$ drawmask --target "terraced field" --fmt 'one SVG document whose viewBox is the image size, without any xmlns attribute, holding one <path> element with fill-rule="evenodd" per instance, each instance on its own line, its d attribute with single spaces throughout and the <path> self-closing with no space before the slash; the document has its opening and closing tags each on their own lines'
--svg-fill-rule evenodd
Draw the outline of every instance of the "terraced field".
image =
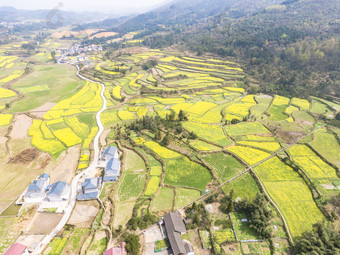
<svg viewBox="0 0 340 255">
<path fill-rule="evenodd" d="M 290 163 L 294 163 L 316 186 L 319 192 L 324 192 L 321 184 L 338 183 L 337 169 L 340 165 L 339 131 L 335 128 L 325 127 L 296 143 L 298 138 L 322 126 L 323 119 L 333 117 L 340 111 L 340 105 L 318 98 L 289 98 L 277 95 L 246 94 L 243 69 L 232 59 L 226 60 L 187 56 L 179 53 L 144 49 L 137 53 L 122 54 L 114 58 L 105 58 L 100 54 L 89 55 L 93 65 L 81 71 L 84 76 L 96 77 L 106 84 L 105 96 L 108 101 L 108 109 L 102 113 L 101 118 L 108 134 L 101 142 L 118 144 L 123 152 L 123 169 L 117 184 L 110 186 L 111 193 L 106 195 L 113 198 L 114 208 L 109 216 L 114 228 L 125 224 L 134 215 L 140 216 L 149 211 L 161 215 L 166 212 L 186 206 L 209 190 L 220 184 L 223 191 L 228 195 L 233 189 L 235 199 L 254 198 L 258 192 L 262 192 L 256 180 L 262 183 L 269 196 L 278 207 L 288 224 L 290 232 L 295 239 L 305 231 L 311 230 L 313 224 L 326 219 L 313 200 L 312 192 L 302 177 L 289 166 L 280 161 L 283 156 Z M 34 66 L 31 72 L 25 73 L 25 67 L 17 57 L 0 56 L 0 133 L 5 145 L 7 141 L 7 135 L 15 127 L 18 116 L 25 114 L 30 121 L 23 139 L 15 142 L 39 149 L 39 161 L 51 156 L 52 166 L 48 165 L 47 169 L 56 169 L 61 159 L 72 149 L 78 149 L 75 159 L 78 173 L 87 167 L 92 159 L 91 143 L 98 130 L 94 115 L 103 105 L 100 95 L 101 88 L 98 84 L 80 81 L 74 74 L 76 70 L 68 66 L 52 64 L 45 53 L 33 56 L 40 64 Z M 57 239 L 51 244 L 53 248 L 74 252 L 80 233 L 91 234 L 84 228 L 74 233 L 70 240 Z M 90 247 L 104 249 L 107 240 L 95 232 Z M 145 116 L 161 119 L 164 125 L 157 131 Z M 129 127 L 136 120 L 142 120 L 144 129 Z M 166 125 L 167 121 L 181 123 L 169 132 Z M 157 62 L 147 70 L 141 67 L 151 59 Z M 141 42 L 126 37 L 126 43 L 135 45 Z M 292 146 L 273 157 L 269 157 L 288 145 Z M 21 147 L 11 152 L 14 156 L 25 149 Z M 6 163 L 9 159 L 8 154 L 0 155 Z M 98 214 L 96 221 L 99 226 L 102 215 Z M 215 231 L 221 240 L 225 233 Z M 164 141 L 166 136 L 171 137 L 169 142 Z M 262 162 L 252 170 L 248 168 Z M 326 191 L 334 195 L 335 190 Z"/>
</svg>

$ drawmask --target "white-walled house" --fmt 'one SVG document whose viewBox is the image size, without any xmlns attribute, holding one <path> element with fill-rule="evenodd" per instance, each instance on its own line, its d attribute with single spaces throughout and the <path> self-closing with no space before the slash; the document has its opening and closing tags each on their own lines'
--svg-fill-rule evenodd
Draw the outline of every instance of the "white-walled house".
<svg viewBox="0 0 340 255">
<path fill-rule="evenodd" d="M 100 178 L 98 177 L 94 178 L 88 178 L 82 183 L 81 184 L 81 190 L 79 194 L 77 196 L 77 200 L 87 200 L 96 199 L 98 196 L 99 191 L 100 187 Z"/>
<path fill-rule="evenodd" d="M 105 171 L 103 179 L 104 182 L 113 182 L 117 180 L 120 174 L 120 162 L 118 159 L 114 158 L 112 158 L 107 164 L 105 168 Z"/>
<path fill-rule="evenodd" d="M 69 199 L 70 193 L 70 185 L 64 182 L 60 181 L 56 182 L 57 183 L 52 184 L 48 191 L 47 191 L 45 200 L 49 202 L 61 202 L 66 201 Z"/>
<path fill-rule="evenodd" d="M 118 159 L 119 157 L 119 155 L 117 147 L 114 146 L 110 146 L 108 147 L 103 150 L 101 160 L 107 163 L 112 159 Z"/>
<path fill-rule="evenodd" d="M 48 187 L 49 183 L 49 175 L 45 173 L 35 180 L 29 185 L 25 194 L 25 203 L 38 203 L 42 201 L 44 199 L 45 195 L 46 188 Z"/>
</svg>

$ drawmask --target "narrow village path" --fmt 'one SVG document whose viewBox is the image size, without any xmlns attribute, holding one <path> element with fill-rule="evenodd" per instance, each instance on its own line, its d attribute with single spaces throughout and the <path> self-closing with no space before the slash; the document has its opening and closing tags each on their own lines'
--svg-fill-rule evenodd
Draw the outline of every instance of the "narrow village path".
<svg viewBox="0 0 340 255">
<path fill-rule="evenodd" d="M 84 175 L 89 176 L 94 176 L 99 160 L 99 139 L 104 129 L 100 116 L 103 111 L 107 109 L 107 101 L 104 95 L 105 89 L 105 85 L 100 82 L 94 81 L 85 77 L 80 74 L 80 70 L 78 65 L 76 65 L 77 69 L 77 76 L 82 79 L 90 82 L 100 84 L 102 88 L 100 95 L 103 100 L 103 105 L 100 111 L 96 112 L 96 121 L 99 129 L 94 139 L 93 145 L 94 149 L 94 159 L 91 163 L 89 167 L 74 177 L 71 183 L 71 187 L 69 203 L 65 210 L 64 214 L 62 218 L 58 224 L 50 234 L 46 235 L 33 252 L 32 254 L 36 255 L 40 255 L 52 240 L 63 228 L 68 221 L 70 217 L 75 206 L 76 201 L 77 189 L 79 181 Z"/>
<path fill-rule="evenodd" d="M 294 242 L 292 235 L 291 235 L 289 227 L 284 216 L 279 208 L 273 200 L 267 191 L 261 180 L 258 176 L 254 170 L 254 168 L 274 157 L 278 155 L 280 153 L 286 150 L 295 145 L 304 138 L 310 135 L 315 133 L 326 126 L 327 125 L 323 125 L 302 136 L 292 143 L 280 149 L 261 161 L 251 166 L 248 164 L 242 159 L 236 155 L 234 154 L 239 160 L 248 166 L 246 170 L 226 181 L 215 187 L 214 189 L 198 198 L 195 200 L 179 209 L 177 210 L 182 211 L 187 207 L 191 205 L 195 202 L 197 202 L 204 198 L 208 197 L 226 184 L 249 172 L 250 170 L 257 179 L 260 185 L 266 196 L 270 202 L 275 208 L 279 214 L 281 219 L 282 219 L 284 225 L 288 236 L 288 238 L 293 246 Z"/>
</svg>

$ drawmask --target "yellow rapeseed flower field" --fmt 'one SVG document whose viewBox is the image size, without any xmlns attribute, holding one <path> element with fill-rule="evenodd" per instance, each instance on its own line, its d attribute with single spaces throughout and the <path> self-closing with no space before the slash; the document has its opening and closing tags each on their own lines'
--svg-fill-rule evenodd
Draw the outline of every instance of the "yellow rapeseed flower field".
<svg viewBox="0 0 340 255">
<path fill-rule="evenodd" d="M 71 128 L 64 128 L 62 129 L 61 129 L 54 131 L 54 135 L 61 141 L 69 147 L 82 143 L 82 139 L 75 134 L 72 130 Z"/>
<path fill-rule="evenodd" d="M 290 101 L 290 99 L 289 98 L 277 95 L 276 95 L 274 99 L 272 104 L 277 106 L 284 105 L 288 105 Z"/>
<path fill-rule="evenodd" d="M 16 93 L 10 90 L 6 89 L 0 87 L 0 99 L 5 98 L 13 97 L 16 96 Z"/>
<path fill-rule="evenodd" d="M 261 150 L 256 149 L 248 147 L 242 146 L 232 146 L 234 147 L 229 147 L 227 150 L 233 153 L 242 159 L 251 166 L 265 159 L 270 156 L 270 154 Z"/>
<path fill-rule="evenodd" d="M 0 126 L 10 125 L 8 124 L 10 124 L 13 117 L 13 115 L 11 114 L 0 114 Z"/>
<path fill-rule="evenodd" d="M 238 144 L 246 146 L 254 147 L 260 149 L 262 149 L 266 151 L 273 152 L 279 150 L 281 147 L 279 143 L 275 142 L 265 142 L 247 141 L 239 141 Z"/>
<path fill-rule="evenodd" d="M 168 149 L 164 147 L 153 141 L 148 141 L 143 144 L 146 146 L 160 156 L 160 157 L 168 159 L 169 158 L 175 158 L 180 156 L 182 155 L 174 151 Z"/>
<path fill-rule="evenodd" d="M 310 106 L 310 104 L 308 100 L 297 98 L 293 98 L 291 102 L 291 104 L 292 104 L 299 107 L 302 110 L 309 110 Z"/>
</svg>

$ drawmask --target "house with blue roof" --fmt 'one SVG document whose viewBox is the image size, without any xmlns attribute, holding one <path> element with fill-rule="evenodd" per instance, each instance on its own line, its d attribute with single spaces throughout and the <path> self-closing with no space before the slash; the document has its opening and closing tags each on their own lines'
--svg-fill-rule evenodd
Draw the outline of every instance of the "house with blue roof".
<svg viewBox="0 0 340 255">
<path fill-rule="evenodd" d="M 105 170 L 103 180 L 105 182 L 113 182 L 117 180 L 120 174 L 120 162 L 118 159 L 114 158 L 112 158 L 107 164 L 105 168 Z"/>
<path fill-rule="evenodd" d="M 110 147 L 105 148 L 102 153 L 102 157 L 101 160 L 107 163 L 108 162 L 112 159 L 118 159 L 119 157 L 119 155 L 117 147 L 113 146 L 108 146 Z"/>
<path fill-rule="evenodd" d="M 70 185 L 64 182 L 60 181 L 58 181 L 50 186 L 49 190 L 46 192 L 46 196 L 45 200 L 49 202 L 61 202 L 66 201 L 69 199 L 70 193 Z"/>
<path fill-rule="evenodd" d="M 81 190 L 79 194 L 77 196 L 77 200 L 87 200 L 96 199 L 98 196 L 99 191 L 101 183 L 100 182 L 100 178 L 98 177 L 96 178 L 87 178 L 81 185 Z"/>
<path fill-rule="evenodd" d="M 49 175 L 45 173 L 46 174 L 43 174 L 37 179 L 32 182 L 28 187 L 24 197 L 26 203 L 38 203 L 42 201 L 44 199 L 45 195 L 46 188 L 48 187 L 49 181 Z"/>
</svg>

